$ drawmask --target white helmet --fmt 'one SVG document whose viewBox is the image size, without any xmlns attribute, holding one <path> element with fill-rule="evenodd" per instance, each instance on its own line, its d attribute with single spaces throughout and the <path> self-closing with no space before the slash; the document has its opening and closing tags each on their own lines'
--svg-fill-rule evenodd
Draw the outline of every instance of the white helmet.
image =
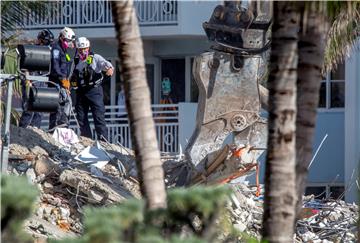
<svg viewBox="0 0 360 243">
<path fill-rule="evenodd" d="M 79 37 L 79 39 L 78 37 L 76 41 L 75 45 L 76 43 L 76 48 L 86 48 L 90 47 L 90 41 L 85 37 Z"/>
<path fill-rule="evenodd" d="M 74 31 L 70 28 L 68 27 L 64 27 L 60 32 L 60 34 L 66 38 L 66 39 L 71 40 L 75 40 L 75 35 Z"/>
</svg>

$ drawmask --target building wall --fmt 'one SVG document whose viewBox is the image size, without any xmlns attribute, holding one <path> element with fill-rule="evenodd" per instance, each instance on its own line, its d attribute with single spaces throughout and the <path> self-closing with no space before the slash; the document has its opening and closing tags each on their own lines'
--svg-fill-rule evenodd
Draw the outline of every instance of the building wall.
<svg viewBox="0 0 360 243">
<path fill-rule="evenodd" d="M 96 38 L 89 38 L 89 39 L 91 43 L 91 49 L 95 52 L 107 58 L 118 58 L 118 52 L 117 40 L 114 38 L 109 38 L 105 39 L 101 38 L 102 39 Z M 152 57 L 153 55 L 153 41 L 149 40 L 145 40 L 144 42 L 143 40 L 143 46 L 144 56 L 147 57 Z"/>
<path fill-rule="evenodd" d="M 328 136 L 324 142 L 313 162 L 309 170 L 308 181 L 312 183 L 321 183 L 325 182 L 344 183 L 344 112 L 319 112 L 318 115 L 316 126 L 315 136 L 313 148 L 314 154 L 326 134 L 328 134 Z"/>
<path fill-rule="evenodd" d="M 203 35 L 204 32 L 202 27 L 202 23 L 209 20 L 214 9 L 217 5 L 222 4 L 223 1 L 203 1 L 197 0 L 199 1 L 179 1 L 180 7 L 179 17 L 181 29 L 183 35 Z"/>
<path fill-rule="evenodd" d="M 197 38 L 184 38 L 178 39 L 162 40 L 154 41 L 153 51 L 153 55 L 159 57 L 170 57 L 181 56 L 181 57 L 197 55 L 210 49 L 211 43 L 206 39 L 205 34 L 203 37 Z"/>
<path fill-rule="evenodd" d="M 156 58 L 179 57 L 194 56 L 206 51 L 210 49 L 211 44 L 204 36 L 200 38 L 189 38 L 191 37 L 177 39 L 159 40 L 151 40 L 147 39 L 143 40 L 143 44 L 144 54 L 145 59 L 149 58 Z M 113 38 L 104 39 L 90 38 L 91 46 L 93 51 L 102 55 L 108 58 L 117 58 L 118 55 L 117 50 L 117 41 Z"/>
</svg>

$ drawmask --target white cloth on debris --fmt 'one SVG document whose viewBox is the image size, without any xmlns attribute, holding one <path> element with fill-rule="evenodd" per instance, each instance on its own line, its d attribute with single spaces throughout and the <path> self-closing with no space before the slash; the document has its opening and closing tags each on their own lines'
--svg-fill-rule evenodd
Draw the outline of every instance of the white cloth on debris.
<svg viewBox="0 0 360 243">
<path fill-rule="evenodd" d="M 79 142 L 78 136 L 77 135 L 72 129 L 66 128 L 57 128 L 54 130 L 53 137 L 53 138 L 61 144 L 65 146 L 71 146 L 71 145 Z"/>
</svg>

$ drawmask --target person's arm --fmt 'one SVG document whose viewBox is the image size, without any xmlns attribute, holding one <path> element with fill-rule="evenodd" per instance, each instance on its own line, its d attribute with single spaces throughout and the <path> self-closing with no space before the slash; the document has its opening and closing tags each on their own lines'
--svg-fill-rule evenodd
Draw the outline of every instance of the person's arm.
<svg viewBox="0 0 360 243">
<path fill-rule="evenodd" d="M 65 72 L 64 74 L 61 70 L 60 64 L 61 66 L 61 57 L 60 50 L 53 48 L 51 52 L 51 56 L 53 60 L 53 72 L 55 73 L 51 74 L 55 76 L 60 80 L 62 80 L 67 78 Z"/>
<path fill-rule="evenodd" d="M 94 58 L 96 58 L 96 62 L 97 68 L 103 71 L 106 71 L 106 75 L 111 76 L 112 76 L 113 72 L 113 68 L 112 64 L 101 56 L 96 54 L 95 54 Z"/>
</svg>

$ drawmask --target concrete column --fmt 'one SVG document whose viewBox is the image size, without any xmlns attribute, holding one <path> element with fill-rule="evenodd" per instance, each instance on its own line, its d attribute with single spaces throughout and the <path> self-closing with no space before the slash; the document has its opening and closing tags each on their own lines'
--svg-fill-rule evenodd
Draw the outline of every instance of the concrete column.
<svg viewBox="0 0 360 243">
<path fill-rule="evenodd" d="M 346 60 L 345 87 L 345 159 L 345 191 L 346 189 L 345 200 L 349 202 L 354 202 L 358 200 L 359 192 L 356 181 L 359 177 L 358 167 L 360 162 L 360 53 L 358 50 L 353 52 L 350 58 Z"/>
</svg>

